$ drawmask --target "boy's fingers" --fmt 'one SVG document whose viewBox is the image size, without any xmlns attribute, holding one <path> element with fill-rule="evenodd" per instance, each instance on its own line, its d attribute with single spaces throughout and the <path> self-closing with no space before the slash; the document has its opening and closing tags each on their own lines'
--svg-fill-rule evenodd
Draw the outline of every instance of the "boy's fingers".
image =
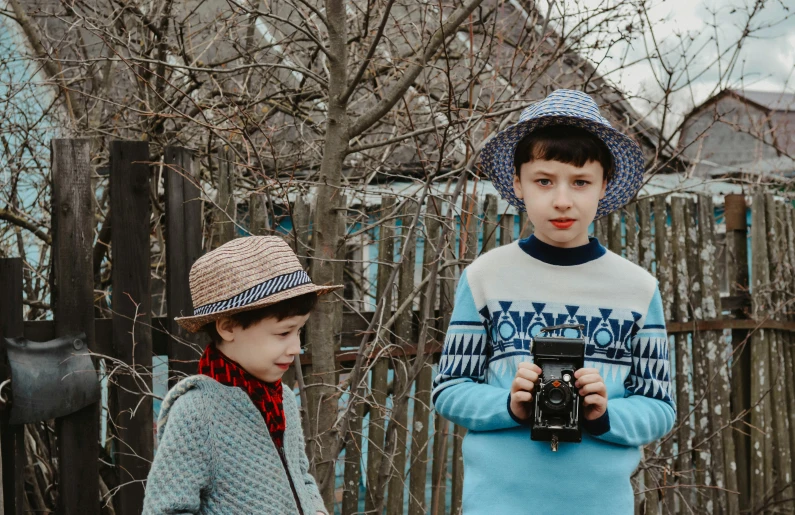
<svg viewBox="0 0 795 515">
<path fill-rule="evenodd" d="M 539 373 L 534 370 L 526 368 L 518 368 L 517 370 L 516 377 L 520 377 L 533 382 L 537 382 Z"/>
<path fill-rule="evenodd" d="M 528 370 L 540 375 L 542 372 L 540 367 L 534 363 L 528 362 L 520 362 L 517 367 L 517 372 L 520 370 Z"/>
<path fill-rule="evenodd" d="M 519 402 L 530 402 L 532 399 L 532 393 L 525 391 L 521 390 L 511 394 L 512 400 Z"/>
<path fill-rule="evenodd" d="M 578 379 L 584 376 L 584 375 L 599 374 L 598 370 L 594 368 L 579 368 L 581 369 L 577 369 L 574 373 L 574 377 Z"/>
<path fill-rule="evenodd" d="M 584 397 L 593 394 L 597 394 L 602 396 L 606 396 L 606 388 L 604 383 L 591 383 L 586 385 L 579 389 L 579 394 Z"/>
<path fill-rule="evenodd" d="M 591 395 L 583 397 L 583 404 L 587 406 L 596 405 L 603 405 L 605 402 L 605 398 L 601 396 L 597 395 Z"/>
<path fill-rule="evenodd" d="M 602 377 L 597 373 L 595 374 L 590 374 L 582 376 L 575 382 L 575 386 L 580 387 L 592 383 L 603 382 Z"/>
<path fill-rule="evenodd" d="M 516 377 L 513 382 L 513 391 L 517 391 L 521 390 L 526 391 L 532 391 L 534 387 L 534 382 L 521 377 Z"/>
</svg>

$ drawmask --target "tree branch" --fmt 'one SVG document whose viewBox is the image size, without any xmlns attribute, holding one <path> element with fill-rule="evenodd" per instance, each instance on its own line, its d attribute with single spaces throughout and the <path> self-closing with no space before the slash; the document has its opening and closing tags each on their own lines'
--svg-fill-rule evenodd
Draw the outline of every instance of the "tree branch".
<svg viewBox="0 0 795 515">
<path fill-rule="evenodd" d="M 7 209 L 0 209 L 0 218 L 29 231 L 49 245 L 53 244 L 51 236 L 32 223 Z"/>
<path fill-rule="evenodd" d="M 371 111 L 362 115 L 354 122 L 349 131 L 349 136 L 353 138 L 359 135 L 373 125 L 391 109 L 412 85 L 424 68 L 426 64 L 433 56 L 449 35 L 453 34 L 465 19 L 481 4 L 483 0 L 470 0 L 457 9 L 449 16 L 447 21 L 439 27 L 430 39 L 426 48 L 419 61 L 410 66 L 398 82 Z"/>
</svg>

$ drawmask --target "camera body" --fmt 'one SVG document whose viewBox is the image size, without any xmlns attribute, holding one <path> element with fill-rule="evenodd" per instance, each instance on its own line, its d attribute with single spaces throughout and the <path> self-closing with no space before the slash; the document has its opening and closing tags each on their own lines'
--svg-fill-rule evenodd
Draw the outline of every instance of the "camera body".
<svg viewBox="0 0 795 515">
<path fill-rule="evenodd" d="M 584 366 L 584 359 L 586 342 L 583 334 L 584 326 L 576 324 L 565 324 L 545 328 L 533 341 L 534 362 L 543 370 L 535 389 L 533 413 L 531 420 L 531 439 L 535 441 L 549 441 L 553 451 L 557 451 L 558 442 L 582 442 L 582 400 L 575 385 L 574 371 Z M 580 337 L 574 338 L 558 336 L 547 336 L 545 333 L 567 329 L 579 329 Z"/>
</svg>

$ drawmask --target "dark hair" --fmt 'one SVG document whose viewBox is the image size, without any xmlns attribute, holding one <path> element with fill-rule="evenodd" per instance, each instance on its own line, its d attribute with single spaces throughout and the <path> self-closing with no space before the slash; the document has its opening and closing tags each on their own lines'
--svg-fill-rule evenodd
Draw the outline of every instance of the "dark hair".
<svg viewBox="0 0 795 515">
<path fill-rule="evenodd" d="M 515 174 L 519 177 L 521 166 L 525 163 L 537 160 L 553 160 L 579 167 L 583 166 L 587 163 L 593 161 L 600 163 L 603 169 L 603 180 L 608 181 L 612 178 L 613 168 L 613 161 L 611 153 L 604 142 L 595 135 L 587 130 L 579 127 L 567 125 L 551 125 L 533 131 L 524 136 L 517 144 L 514 155 Z"/>
<path fill-rule="evenodd" d="M 295 316 L 303 316 L 311 312 L 317 304 L 318 296 L 316 292 L 310 292 L 296 297 L 290 298 L 280 302 L 261 308 L 236 313 L 229 316 L 235 325 L 245 329 L 267 318 L 273 318 L 278 321 Z M 217 331 L 215 320 L 202 327 L 202 331 L 208 334 L 214 344 L 220 343 L 222 339 Z"/>
</svg>

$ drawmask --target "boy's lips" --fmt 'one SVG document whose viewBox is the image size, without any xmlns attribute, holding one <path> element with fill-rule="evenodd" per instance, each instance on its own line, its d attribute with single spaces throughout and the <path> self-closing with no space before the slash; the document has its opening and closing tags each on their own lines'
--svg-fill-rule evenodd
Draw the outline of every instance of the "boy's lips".
<svg viewBox="0 0 795 515">
<path fill-rule="evenodd" d="M 574 219 L 561 218 L 557 219 L 551 220 L 551 222 L 556 228 L 561 229 L 566 229 L 572 226 L 575 221 Z"/>
<path fill-rule="evenodd" d="M 280 368 L 284 370 L 288 370 L 292 364 L 293 363 L 276 363 L 276 365 Z"/>
</svg>

